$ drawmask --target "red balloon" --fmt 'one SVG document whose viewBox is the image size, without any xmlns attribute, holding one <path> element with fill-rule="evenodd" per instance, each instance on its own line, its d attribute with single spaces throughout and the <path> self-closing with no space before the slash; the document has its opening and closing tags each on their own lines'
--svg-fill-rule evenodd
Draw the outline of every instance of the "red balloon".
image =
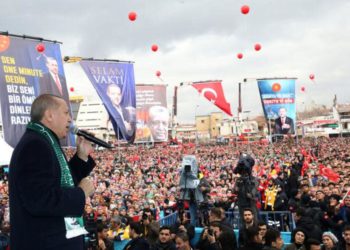
<svg viewBox="0 0 350 250">
<path fill-rule="evenodd" d="M 36 46 L 36 50 L 40 53 L 41 53 L 45 51 L 45 47 L 44 44 L 40 43 Z"/>
<path fill-rule="evenodd" d="M 302 93 L 303 92 L 305 92 L 305 87 L 303 85 L 301 88 Z"/>
<path fill-rule="evenodd" d="M 258 42 L 257 44 L 255 44 L 254 48 L 256 51 L 260 51 L 261 50 L 261 46 Z"/>
<path fill-rule="evenodd" d="M 247 14 L 249 13 L 250 9 L 251 8 L 247 5 L 243 5 L 241 8 L 241 13 L 246 15 Z"/>
<path fill-rule="evenodd" d="M 161 76 L 161 72 L 160 71 L 156 71 L 156 76 L 159 77 Z"/>
<path fill-rule="evenodd" d="M 155 44 L 154 43 L 151 47 L 152 51 L 155 52 L 158 50 L 158 46 Z"/>
<path fill-rule="evenodd" d="M 70 91 L 73 92 L 74 92 L 74 87 L 70 87 Z"/>
<path fill-rule="evenodd" d="M 238 59 L 242 59 L 243 58 L 243 54 L 242 53 L 238 53 L 237 56 Z"/>
<path fill-rule="evenodd" d="M 311 80 L 314 80 L 315 76 L 314 74 L 310 74 L 309 77 Z"/>
<path fill-rule="evenodd" d="M 137 17 L 137 16 L 136 12 L 130 12 L 128 16 L 130 21 L 135 21 Z"/>
</svg>

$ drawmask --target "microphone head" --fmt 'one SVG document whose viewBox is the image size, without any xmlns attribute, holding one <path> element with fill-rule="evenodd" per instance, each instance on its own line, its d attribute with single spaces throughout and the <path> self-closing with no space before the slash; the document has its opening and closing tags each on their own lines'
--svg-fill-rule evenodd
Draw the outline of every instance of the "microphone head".
<svg viewBox="0 0 350 250">
<path fill-rule="evenodd" d="M 71 124 L 69 129 L 71 133 L 76 134 L 77 134 L 79 130 L 78 127 L 73 124 Z"/>
</svg>

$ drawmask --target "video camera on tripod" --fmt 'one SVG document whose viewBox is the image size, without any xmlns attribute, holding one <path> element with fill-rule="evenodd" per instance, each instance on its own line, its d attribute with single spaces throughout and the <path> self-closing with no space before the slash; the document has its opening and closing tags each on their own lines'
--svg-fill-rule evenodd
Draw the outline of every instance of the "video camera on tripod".
<svg viewBox="0 0 350 250">
<path fill-rule="evenodd" d="M 180 199 L 189 201 L 199 203 L 204 201 L 203 195 L 198 186 L 200 182 L 199 178 L 198 177 L 198 166 L 197 161 L 194 155 L 185 155 L 182 162 L 181 166 L 180 175 L 180 181 L 179 185 L 181 189 L 180 192 Z"/>
</svg>

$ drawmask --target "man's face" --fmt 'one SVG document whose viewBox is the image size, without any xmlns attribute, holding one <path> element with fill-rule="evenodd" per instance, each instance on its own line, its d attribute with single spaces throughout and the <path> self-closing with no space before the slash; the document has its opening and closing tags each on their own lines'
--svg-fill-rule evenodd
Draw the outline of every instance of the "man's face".
<svg viewBox="0 0 350 250">
<path fill-rule="evenodd" d="M 243 215 L 245 223 L 249 224 L 253 222 L 253 213 L 252 215 L 251 211 L 244 211 L 244 214 Z"/>
<path fill-rule="evenodd" d="M 322 241 L 325 247 L 330 248 L 332 248 L 334 246 L 333 242 L 330 237 L 326 236 L 325 235 L 322 239 Z"/>
<path fill-rule="evenodd" d="M 350 196 L 347 196 L 344 201 L 345 205 L 345 206 L 350 207 Z"/>
<path fill-rule="evenodd" d="M 150 118 L 150 129 L 154 140 L 159 141 L 164 141 L 167 139 L 168 131 L 168 114 L 164 112 L 160 113 L 157 113 L 153 114 Z"/>
<path fill-rule="evenodd" d="M 58 108 L 52 108 L 47 110 L 44 115 L 44 119 L 49 123 L 45 124 L 46 125 L 56 134 L 59 139 L 65 138 L 67 136 L 69 129 L 71 121 L 71 119 L 68 106 L 64 100 L 60 98 L 55 98 L 58 103 Z"/>
<path fill-rule="evenodd" d="M 58 74 L 58 65 L 56 60 L 51 59 L 47 59 L 46 65 L 49 70 L 52 74 Z"/>
<path fill-rule="evenodd" d="M 121 102 L 122 97 L 121 90 L 118 86 L 115 85 L 111 85 L 108 89 L 107 94 L 109 97 L 111 101 L 114 106 L 119 106 Z"/>
<path fill-rule="evenodd" d="M 218 238 L 219 238 L 219 237 L 221 233 L 221 231 L 219 227 L 214 226 L 210 226 L 210 228 L 213 232 L 215 237 Z"/>
<path fill-rule="evenodd" d="M 319 245 L 310 245 L 310 250 L 321 250 L 321 246 Z"/>
<path fill-rule="evenodd" d="M 176 249 L 179 250 L 186 250 L 186 243 L 181 239 L 182 238 L 176 237 L 175 241 L 176 245 Z"/>
<path fill-rule="evenodd" d="M 159 241 L 162 243 L 166 243 L 170 241 L 171 239 L 171 233 L 169 229 L 164 229 L 160 231 L 159 237 Z"/>
<path fill-rule="evenodd" d="M 276 240 L 275 245 L 276 248 L 280 250 L 282 249 L 284 243 L 282 238 L 280 237 L 279 236 Z"/>
<path fill-rule="evenodd" d="M 346 245 L 350 245 L 350 230 L 346 230 L 343 234 L 344 241 L 346 242 Z"/>
<path fill-rule="evenodd" d="M 100 235 L 101 238 L 103 239 L 107 239 L 108 234 L 108 230 L 107 229 L 103 229 L 103 230 Z"/>
<path fill-rule="evenodd" d="M 304 233 L 303 233 L 299 231 L 299 233 L 298 231 L 295 235 L 295 243 L 299 244 L 303 244 L 304 243 L 305 237 Z"/>
<path fill-rule="evenodd" d="M 286 109 L 282 108 L 279 110 L 279 116 L 282 118 L 286 117 Z"/>
<path fill-rule="evenodd" d="M 316 195 L 317 200 L 322 201 L 323 201 L 325 196 L 324 193 L 320 192 L 317 192 Z"/>
<path fill-rule="evenodd" d="M 267 226 L 265 225 L 261 225 L 263 226 L 259 226 L 259 234 L 263 239 L 265 237 L 267 230 Z"/>
</svg>

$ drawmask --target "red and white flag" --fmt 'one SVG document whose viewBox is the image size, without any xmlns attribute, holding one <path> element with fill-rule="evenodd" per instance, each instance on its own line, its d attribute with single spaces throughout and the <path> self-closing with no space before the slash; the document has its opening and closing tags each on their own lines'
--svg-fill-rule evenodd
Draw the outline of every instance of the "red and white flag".
<svg viewBox="0 0 350 250">
<path fill-rule="evenodd" d="M 230 104 L 226 101 L 221 83 L 221 81 L 211 81 L 209 82 L 197 82 L 192 84 L 193 87 L 197 89 L 198 92 L 207 99 L 218 107 L 227 114 L 231 116 L 232 116 Z"/>
</svg>

